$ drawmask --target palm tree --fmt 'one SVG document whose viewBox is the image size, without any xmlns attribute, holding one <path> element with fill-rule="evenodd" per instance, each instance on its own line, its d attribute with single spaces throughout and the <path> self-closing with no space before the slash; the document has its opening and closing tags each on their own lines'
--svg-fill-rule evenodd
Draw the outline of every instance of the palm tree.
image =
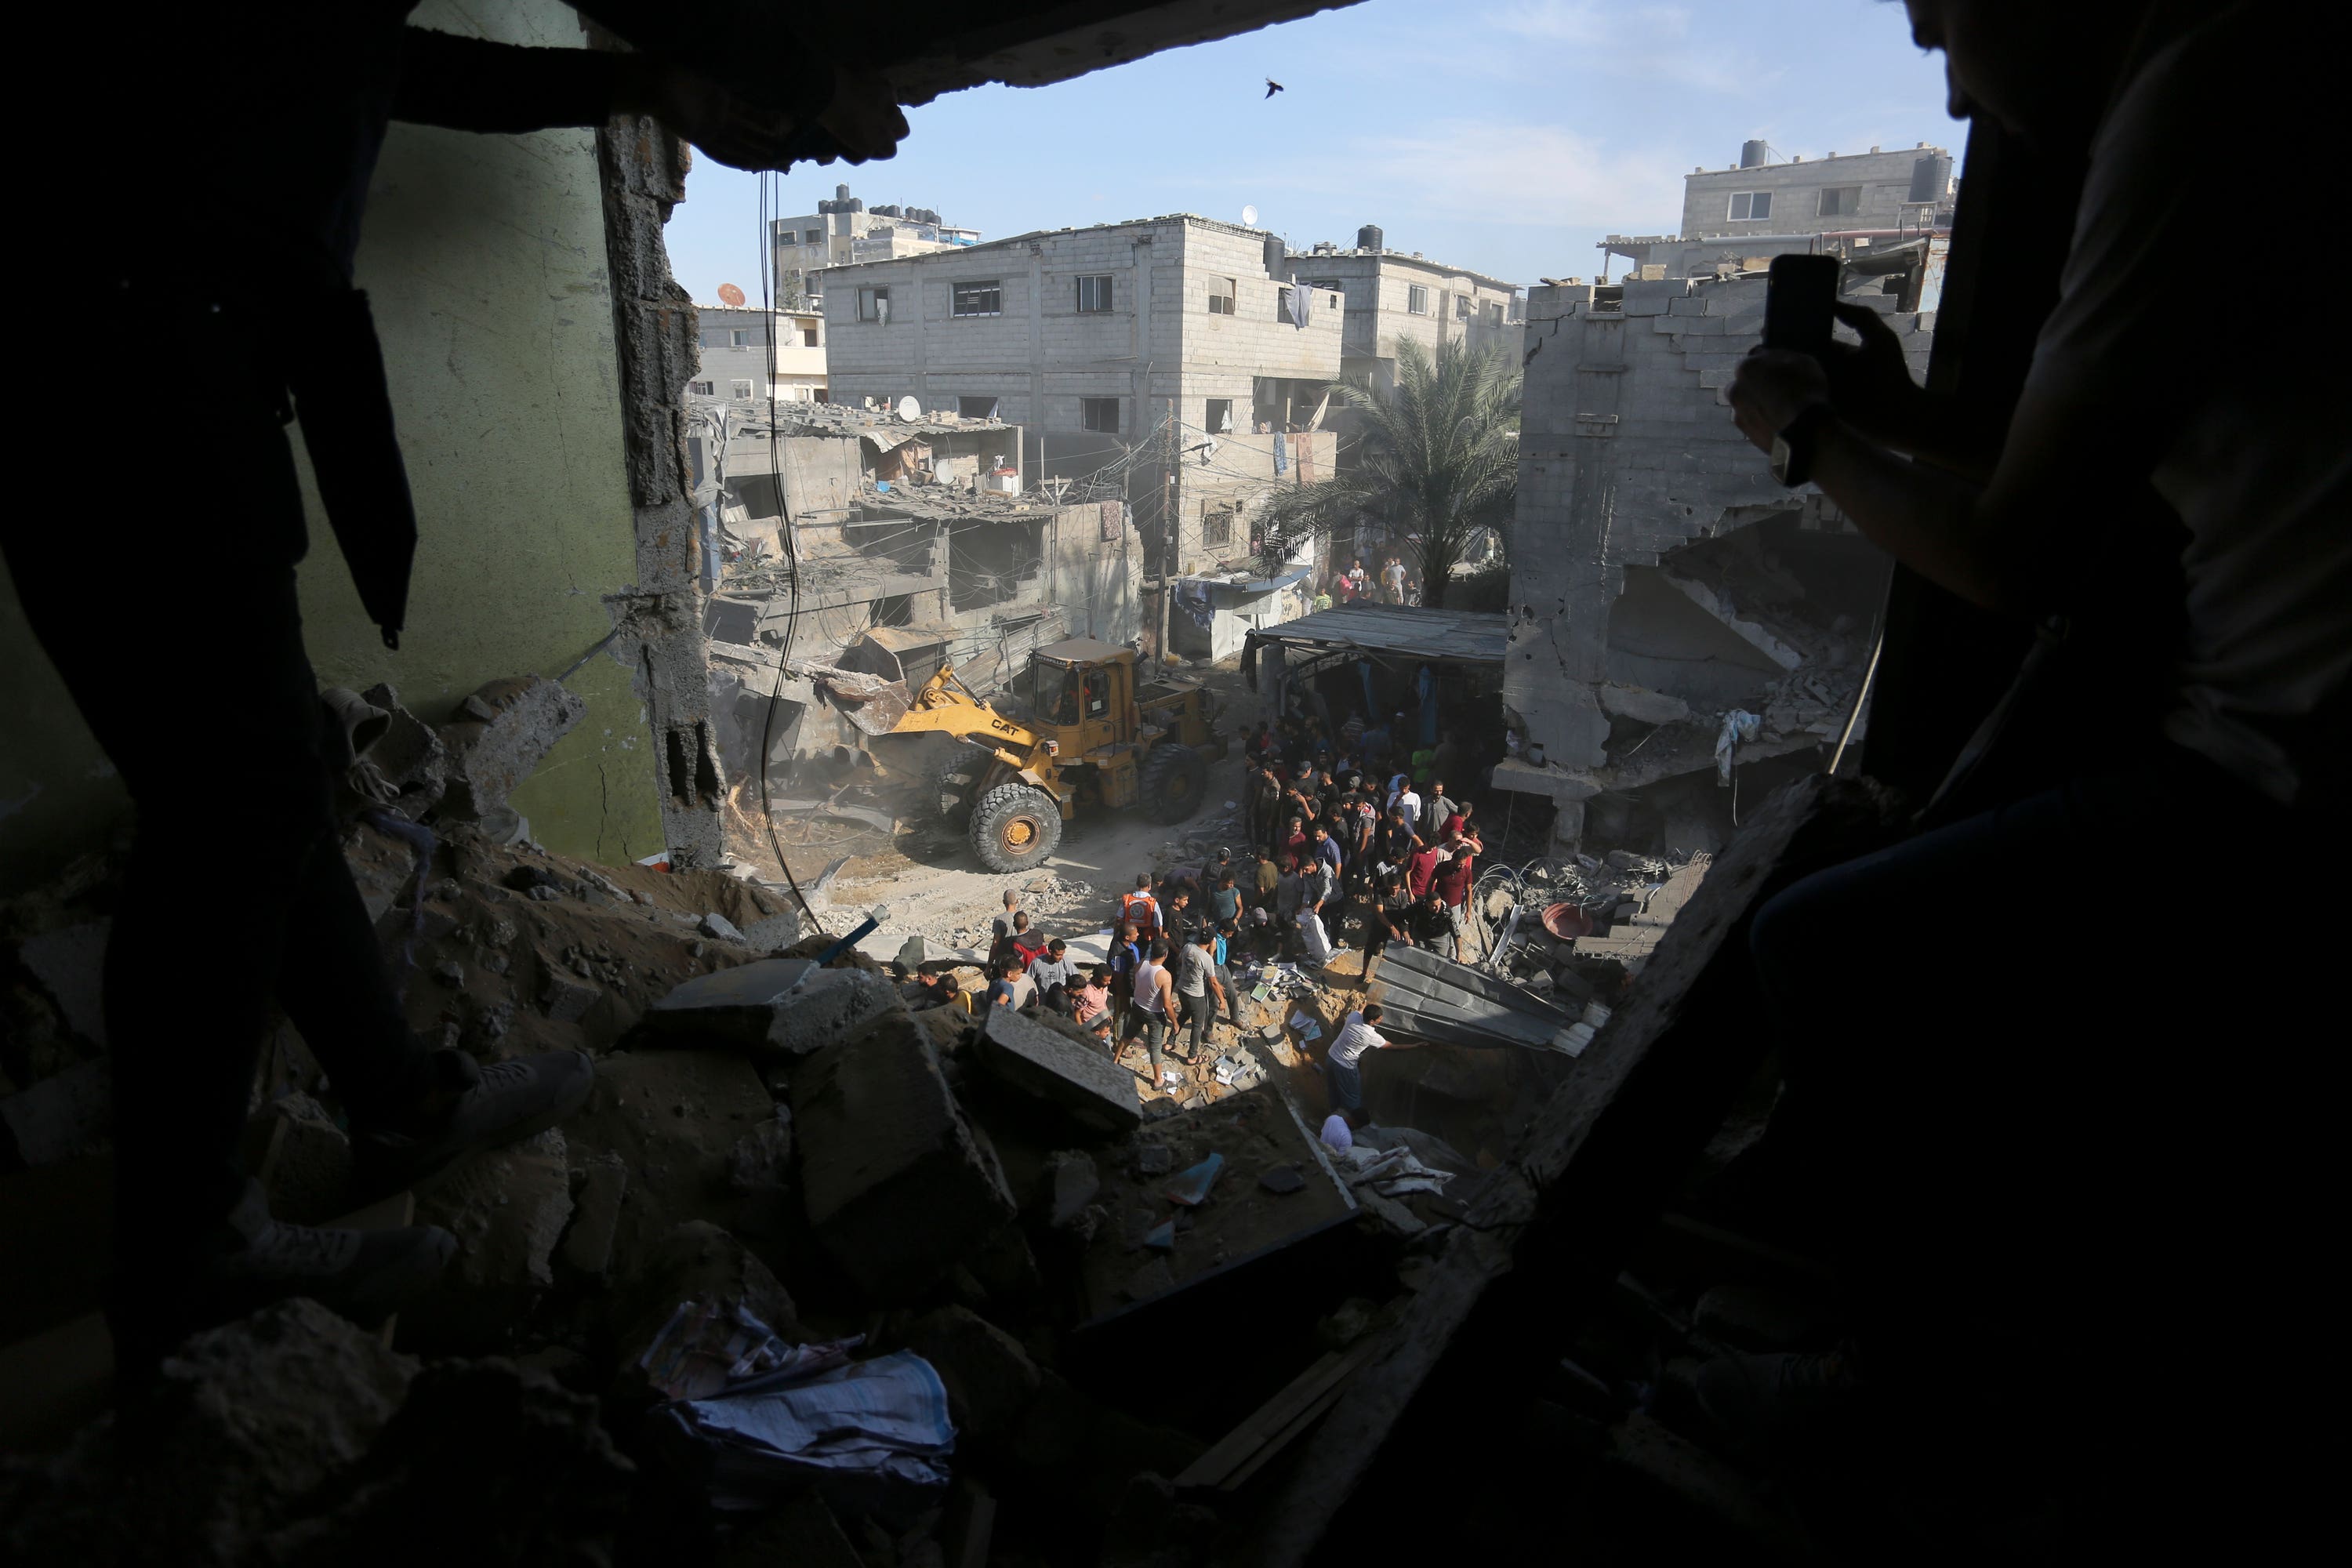
<svg viewBox="0 0 2352 1568">
<path fill-rule="evenodd" d="M 1339 389 L 1344 403 L 1358 411 L 1362 427 L 1352 468 L 1330 479 L 1275 492 L 1261 514 L 1271 573 L 1304 538 L 1328 535 L 1337 525 L 1360 515 L 1380 520 L 1416 554 L 1425 603 L 1440 604 L 1454 567 L 1487 528 L 1507 540 L 1516 496 L 1520 370 L 1500 348 L 1470 349 L 1459 341 L 1444 341 L 1433 355 L 1423 344 L 1408 340 L 1398 342 L 1396 385 L 1383 395 L 1348 384 Z"/>
</svg>

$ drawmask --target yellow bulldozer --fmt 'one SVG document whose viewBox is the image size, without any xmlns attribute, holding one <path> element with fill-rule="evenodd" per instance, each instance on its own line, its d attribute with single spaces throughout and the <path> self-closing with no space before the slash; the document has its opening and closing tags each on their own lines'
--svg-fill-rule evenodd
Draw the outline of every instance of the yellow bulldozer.
<svg viewBox="0 0 2352 1568">
<path fill-rule="evenodd" d="M 1026 675 L 1016 679 L 1004 713 L 967 687 L 946 662 L 899 704 L 888 697 L 867 706 L 869 732 L 896 736 L 944 735 L 959 742 L 929 775 L 925 793 L 935 789 L 941 815 L 962 826 L 979 860 L 993 872 L 1015 872 L 1035 866 L 1053 854 L 1078 807 L 1139 807 L 1155 822 L 1173 824 L 1192 816 L 1205 792 L 1208 762 L 1226 755 L 1211 696 L 1195 681 L 1138 681 L 1138 655 L 1128 647 L 1087 638 L 1073 638 L 1037 648 Z M 854 662 L 879 678 L 899 664 L 887 639 L 870 636 Z M 904 670 L 892 684 L 907 691 Z"/>
</svg>

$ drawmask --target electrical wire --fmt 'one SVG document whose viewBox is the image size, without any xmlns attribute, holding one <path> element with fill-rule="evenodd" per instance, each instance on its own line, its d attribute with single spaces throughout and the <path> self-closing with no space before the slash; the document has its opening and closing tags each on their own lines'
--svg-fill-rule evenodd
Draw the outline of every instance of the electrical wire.
<svg viewBox="0 0 2352 1568">
<path fill-rule="evenodd" d="M 777 441 L 772 437 L 766 444 L 780 517 L 779 542 L 784 552 L 790 600 L 775 683 L 763 715 L 759 763 L 761 815 L 780 869 L 805 920 L 822 935 L 825 930 L 798 884 L 787 859 L 774 822 L 771 780 L 771 752 L 777 713 L 790 667 L 793 636 L 800 616 L 803 585 L 796 527 L 783 482 Z M 772 219 L 779 205 L 776 172 L 760 174 L 758 204 L 761 293 L 767 377 L 767 398 L 771 432 L 777 422 L 777 348 L 772 300 L 774 270 Z"/>
</svg>

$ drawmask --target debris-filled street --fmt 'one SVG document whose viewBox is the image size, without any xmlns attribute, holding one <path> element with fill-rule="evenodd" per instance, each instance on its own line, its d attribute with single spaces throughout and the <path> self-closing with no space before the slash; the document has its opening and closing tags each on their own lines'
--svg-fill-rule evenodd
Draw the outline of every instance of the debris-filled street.
<svg viewBox="0 0 2352 1568">
<path fill-rule="evenodd" d="M 1625 5 L 1531 0 L 1461 16 L 1402 0 L 1124 0 L 816 16 L 763 0 L 131 4 L 24 56 L 103 66 L 23 227 L 79 287 L 25 321 L 68 407 L 135 384 L 55 371 L 103 337 L 137 345 L 140 413 L 96 465 L 70 447 L 0 519 L 0 1551 L 6 1568 L 1360 1568 L 1363 1565 L 2292 1562 L 2330 1536 L 2331 1344 L 2281 1331 L 2329 1300 L 2332 1100 L 2308 1082 L 2330 921 L 2291 912 L 2179 1029 L 2184 860 L 2337 877 L 2352 589 L 2343 421 L 2270 294 L 2211 263 L 2213 194 L 2279 213 L 2332 57 L 2277 0 Z M 2024 918 L 2015 889 L 2063 879 L 2071 919 Z"/>
</svg>

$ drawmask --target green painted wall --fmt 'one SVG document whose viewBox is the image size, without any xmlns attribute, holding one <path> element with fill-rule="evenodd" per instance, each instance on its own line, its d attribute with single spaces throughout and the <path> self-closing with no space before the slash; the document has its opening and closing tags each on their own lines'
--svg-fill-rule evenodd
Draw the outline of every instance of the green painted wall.
<svg viewBox="0 0 2352 1568">
<path fill-rule="evenodd" d="M 360 687 L 388 679 L 410 707 L 436 723 L 485 680 L 520 673 L 561 674 L 612 627 L 603 597 L 635 581 L 631 505 L 625 484 L 616 352 L 593 132 L 583 130 L 488 137 L 404 125 L 393 127 L 371 195 L 358 274 L 373 302 L 422 532 L 408 624 L 399 653 L 387 652 L 363 614 L 313 497 L 311 556 L 300 573 L 309 646 L 321 681 Z M 0 606 L 0 892 L 36 883 L 74 855 L 99 846 L 125 818 L 128 804 L 8 596 Z M 649 728 L 626 668 L 602 654 L 570 679 L 590 713 L 514 799 L 549 847 L 617 863 L 662 848 Z M 583 41 L 574 14 L 556 0 L 518 0 L 477 18 L 446 0 L 430 0 L 418 23 L 510 42 L 575 47 Z M 198 650 L 182 647 L 163 661 L 183 696 L 233 701 L 236 672 L 194 673 L 179 662 Z"/>
</svg>

